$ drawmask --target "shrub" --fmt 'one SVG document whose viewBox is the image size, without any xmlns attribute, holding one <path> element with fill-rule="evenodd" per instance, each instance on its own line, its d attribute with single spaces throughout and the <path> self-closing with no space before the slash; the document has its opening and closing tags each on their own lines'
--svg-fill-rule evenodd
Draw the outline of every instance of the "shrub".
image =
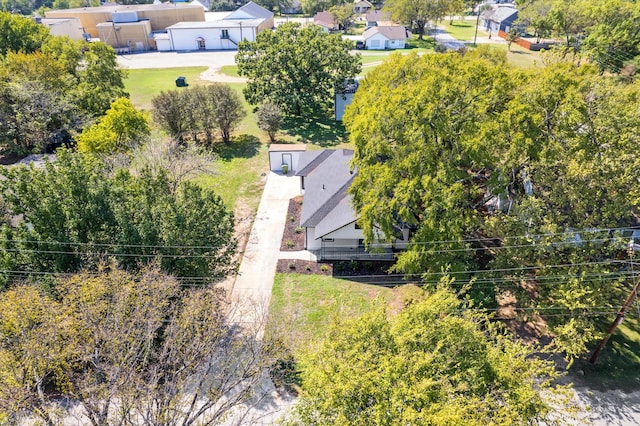
<svg viewBox="0 0 640 426">
<path fill-rule="evenodd" d="M 303 228 L 299 226 L 297 227 L 296 227 L 294 231 L 296 234 L 300 234 L 303 230 Z"/>
<path fill-rule="evenodd" d="M 285 246 L 288 248 L 290 248 L 294 247 L 294 243 L 290 240 L 288 240 L 285 242 Z"/>
</svg>

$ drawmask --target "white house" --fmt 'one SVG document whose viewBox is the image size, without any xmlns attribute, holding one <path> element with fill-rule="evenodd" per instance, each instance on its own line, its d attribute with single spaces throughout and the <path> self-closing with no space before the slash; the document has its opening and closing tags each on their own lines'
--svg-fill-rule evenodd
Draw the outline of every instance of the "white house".
<svg viewBox="0 0 640 426">
<path fill-rule="evenodd" d="M 221 19 L 208 21 L 188 22 L 180 22 L 166 28 L 166 33 L 155 33 L 154 38 L 158 50 L 163 51 L 171 50 L 176 51 L 207 50 L 236 50 L 239 43 L 244 40 L 255 41 L 257 35 L 260 31 L 273 29 L 274 22 L 273 13 L 252 2 L 250 2 Z"/>
<path fill-rule="evenodd" d="M 400 49 L 405 48 L 405 43 L 408 36 L 406 28 L 401 26 L 376 26 L 368 29 L 362 34 L 365 41 L 365 49 L 370 50 L 381 50 Z"/>
<path fill-rule="evenodd" d="M 318 150 L 301 153 L 296 174 L 301 180 L 301 189 L 304 195 L 301 216 L 301 225 L 305 230 L 305 248 L 316 253 L 318 260 L 334 260 L 365 259 L 394 260 L 394 250 L 406 248 L 409 236 L 409 230 L 401 230 L 390 244 L 374 241 L 368 248 L 364 246 L 364 235 L 357 223 L 358 216 L 352 206 L 352 198 L 348 191 L 358 171 L 352 168 L 353 151 L 345 149 L 337 150 Z"/>
</svg>

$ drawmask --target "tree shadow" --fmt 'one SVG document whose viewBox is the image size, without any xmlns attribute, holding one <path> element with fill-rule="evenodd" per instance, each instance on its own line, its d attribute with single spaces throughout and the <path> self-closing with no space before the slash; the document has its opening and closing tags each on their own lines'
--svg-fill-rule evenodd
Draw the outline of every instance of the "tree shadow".
<svg viewBox="0 0 640 426">
<path fill-rule="evenodd" d="M 236 158 L 251 158 L 258 154 L 261 143 L 259 139 L 255 136 L 247 134 L 243 134 L 233 138 L 230 144 L 219 143 L 213 144 L 212 151 L 219 155 L 220 158 L 227 161 Z"/>
<path fill-rule="evenodd" d="M 325 116 L 311 118 L 305 117 L 286 117 L 281 126 L 281 131 L 290 136 L 295 137 L 297 142 L 314 144 L 323 147 L 328 147 L 335 146 L 347 141 L 347 136 L 345 128 L 342 122 L 335 121 L 332 117 Z"/>
</svg>

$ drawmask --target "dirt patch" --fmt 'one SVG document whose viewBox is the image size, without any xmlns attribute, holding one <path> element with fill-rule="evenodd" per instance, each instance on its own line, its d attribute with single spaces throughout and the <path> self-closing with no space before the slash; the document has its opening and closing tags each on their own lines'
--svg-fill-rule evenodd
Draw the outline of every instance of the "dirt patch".
<svg viewBox="0 0 640 426">
<path fill-rule="evenodd" d="M 300 217 L 302 208 L 303 198 L 302 196 L 298 196 L 289 200 L 289 204 L 285 224 L 280 250 L 283 251 L 299 251 L 304 250 L 304 229 L 300 227 Z"/>
<path fill-rule="evenodd" d="M 333 274 L 333 266 L 328 263 L 320 263 L 296 259 L 279 259 L 276 268 L 277 273 L 289 273 L 312 274 L 318 274 L 330 276 Z"/>
</svg>

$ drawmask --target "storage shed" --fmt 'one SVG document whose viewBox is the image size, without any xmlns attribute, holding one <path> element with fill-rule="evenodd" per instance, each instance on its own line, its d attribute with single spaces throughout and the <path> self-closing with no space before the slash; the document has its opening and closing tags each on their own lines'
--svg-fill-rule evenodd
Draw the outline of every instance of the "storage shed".
<svg viewBox="0 0 640 426">
<path fill-rule="evenodd" d="M 271 171 L 282 171 L 282 164 L 288 164 L 288 173 L 293 174 L 297 169 L 299 163 L 299 159 L 302 153 L 306 151 L 306 145 L 302 144 L 271 144 L 269 148 L 269 162 Z"/>
</svg>

